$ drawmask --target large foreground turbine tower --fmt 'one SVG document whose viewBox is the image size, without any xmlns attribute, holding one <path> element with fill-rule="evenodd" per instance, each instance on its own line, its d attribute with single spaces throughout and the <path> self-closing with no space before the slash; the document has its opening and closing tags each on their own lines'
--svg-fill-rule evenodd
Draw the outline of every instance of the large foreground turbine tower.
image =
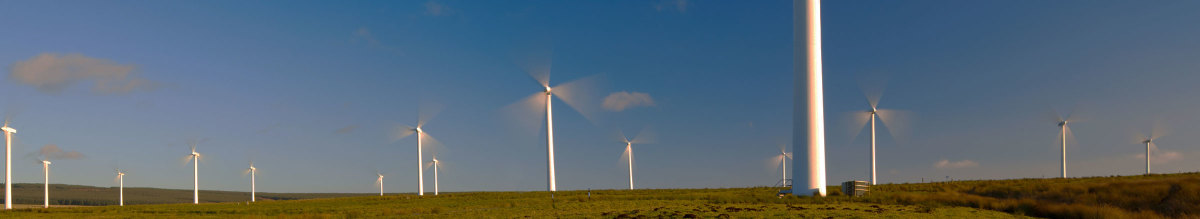
<svg viewBox="0 0 1200 219">
<path fill-rule="evenodd" d="M 821 44 L 820 0 L 793 0 L 794 56 L 794 65 L 793 74 L 794 78 L 793 139 L 793 152 L 800 156 L 795 156 L 792 193 L 801 196 L 826 196 L 826 182 L 823 99 Z"/>
</svg>

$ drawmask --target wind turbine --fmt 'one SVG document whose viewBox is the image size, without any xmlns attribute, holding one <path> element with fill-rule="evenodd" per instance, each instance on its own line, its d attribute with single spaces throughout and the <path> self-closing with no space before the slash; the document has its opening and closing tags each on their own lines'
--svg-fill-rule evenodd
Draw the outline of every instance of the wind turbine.
<svg viewBox="0 0 1200 219">
<path fill-rule="evenodd" d="M 383 183 L 384 175 L 380 173 L 377 172 L 377 176 L 378 176 L 377 180 L 375 181 L 375 185 L 379 186 L 380 196 L 382 196 L 384 195 L 383 190 Z"/>
<path fill-rule="evenodd" d="M 201 158 L 200 154 L 196 152 L 196 141 L 191 141 L 193 142 L 189 142 L 191 150 L 191 152 L 186 158 L 188 162 L 194 162 L 194 204 L 199 204 L 198 193 L 198 164 Z"/>
<path fill-rule="evenodd" d="M 794 182 L 791 191 L 792 195 L 805 196 L 819 196 L 824 197 L 826 193 L 825 136 L 823 81 L 821 30 L 820 0 L 793 0 L 793 55 L 794 59 L 793 72 L 794 79 L 793 100 L 793 152 L 800 152 L 800 165 L 793 169 Z"/>
<path fill-rule="evenodd" d="M 439 191 L 438 184 L 438 167 L 442 165 L 441 164 L 439 160 L 437 158 L 435 153 L 431 162 L 427 163 L 427 164 L 426 168 L 431 167 L 433 168 L 434 178 L 434 196 L 438 195 Z"/>
<path fill-rule="evenodd" d="M 43 165 L 44 179 L 44 208 L 48 208 L 49 204 L 49 196 L 48 192 L 49 184 L 49 170 L 48 166 L 52 163 L 50 161 L 46 160 L 41 160 L 41 162 L 39 162 Z"/>
<path fill-rule="evenodd" d="M 431 112 L 422 112 L 416 127 L 411 127 L 405 126 L 398 131 L 394 138 L 396 140 L 404 138 L 410 135 L 417 134 L 418 178 L 418 195 L 423 197 L 424 191 L 424 181 L 423 174 L 425 162 L 423 160 L 423 142 L 427 140 L 436 143 L 436 140 L 431 137 L 421 128 L 428 120 L 432 118 L 433 114 L 428 114 Z"/>
<path fill-rule="evenodd" d="M 547 144 L 547 183 L 548 191 L 556 191 L 556 173 L 555 168 L 552 100 L 556 96 L 592 122 L 591 114 L 586 110 L 591 108 L 583 106 L 595 101 L 586 100 L 590 96 L 583 95 L 588 93 L 594 80 L 598 80 L 598 75 L 591 76 L 560 84 L 556 86 L 550 86 L 550 65 L 546 63 L 540 63 L 527 69 L 528 73 L 540 84 L 542 91 L 529 96 L 513 104 L 521 107 L 519 113 L 545 113 Z M 522 118 L 528 121 L 540 121 L 540 119 Z M 535 129 L 540 125 L 529 127 Z M 531 107 L 527 109 L 522 107 Z"/>
<path fill-rule="evenodd" d="M 1061 149 L 1061 178 L 1067 178 L 1067 168 L 1066 149 L 1068 142 L 1068 138 L 1074 135 L 1070 127 L 1070 123 L 1074 122 L 1078 122 L 1077 119 L 1072 119 L 1072 113 L 1068 113 L 1065 117 L 1060 114 L 1056 113 L 1056 116 L 1059 116 L 1057 125 L 1059 126 L 1060 131 L 1059 135 L 1061 144 L 1060 151 Z"/>
<path fill-rule="evenodd" d="M 123 206 L 123 176 L 126 174 L 118 169 L 114 170 L 116 171 L 117 176 L 116 178 L 119 184 L 119 206 Z"/>
<path fill-rule="evenodd" d="M 1160 126 L 1156 124 L 1152 130 L 1149 136 L 1142 136 L 1141 142 L 1145 145 L 1146 156 L 1145 165 L 1145 174 L 1151 174 L 1151 157 L 1152 149 L 1157 150 L 1157 146 L 1154 140 L 1158 139 L 1165 136 L 1165 130 Z"/>
<path fill-rule="evenodd" d="M 620 132 L 621 136 L 621 140 L 627 145 L 622 155 L 622 160 L 627 162 L 629 181 L 629 189 L 634 190 L 633 168 L 633 154 L 632 145 L 636 143 L 637 144 L 647 144 L 653 142 L 653 138 L 650 134 L 648 128 L 644 128 L 638 135 L 631 139 L 625 136 L 623 132 Z"/>
<path fill-rule="evenodd" d="M 6 119 L 3 126 L 0 129 L 5 132 L 6 139 L 5 158 L 5 199 L 4 205 L 6 210 L 8 209 L 12 209 L 12 192 L 11 164 L 12 160 L 11 156 L 12 140 L 12 134 L 16 134 L 16 130 L 8 126 L 9 121 Z"/>
<path fill-rule="evenodd" d="M 882 122 L 889 131 L 894 139 L 903 134 L 898 123 L 902 123 L 905 116 L 906 112 L 897 110 L 883 109 L 878 108 L 878 104 L 882 93 L 868 91 L 867 97 L 870 108 L 860 114 L 856 114 L 856 119 L 862 119 L 867 121 L 858 120 L 856 124 L 856 128 L 861 127 L 862 123 L 866 122 L 870 129 L 870 166 L 871 184 L 877 184 L 876 151 L 877 135 L 876 124 L 877 118 Z"/>
<path fill-rule="evenodd" d="M 782 177 L 781 182 L 783 186 L 788 186 L 787 169 L 787 161 L 792 159 L 792 154 L 785 151 L 784 145 L 780 145 L 779 154 L 772 158 L 772 162 L 776 163 L 773 167 L 782 167 Z"/>
<path fill-rule="evenodd" d="M 255 202 L 256 200 L 256 189 L 255 176 L 257 172 L 256 168 L 254 166 L 252 161 L 251 160 L 249 168 L 244 171 L 243 176 L 247 174 L 251 175 L 250 176 L 251 188 L 251 202 Z"/>
</svg>

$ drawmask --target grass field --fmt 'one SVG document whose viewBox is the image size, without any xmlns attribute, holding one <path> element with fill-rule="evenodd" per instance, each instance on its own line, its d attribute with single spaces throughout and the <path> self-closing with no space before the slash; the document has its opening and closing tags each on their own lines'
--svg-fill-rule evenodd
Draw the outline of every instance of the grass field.
<svg viewBox="0 0 1200 219">
<path fill-rule="evenodd" d="M 129 206 L 69 207 L 46 209 L 21 209 L 0 213 L 0 218 L 116 217 L 122 218 L 169 217 L 247 218 L 288 217 L 317 218 L 429 217 L 434 218 L 491 217 L 505 218 L 520 217 L 594 217 L 621 218 L 625 217 L 710 218 L 734 217 L 865 218 L 1013 218 L 1036 217 L 1069 218 L 1193 218 L 1200 214 L 1200 173 L 1064 179 L 1026 179 L 878 185 L 868 197 L 854 198 L 833 194 L 824 198 L 788 197 L 774 197 L 777 188 L 686 189 L 592 191 L 590 199 L 586 191 L 559 191 L 552 202 L 548 192 L 481 192 L 447 193 L 437 196 L 418 197 L 410 194 L 294 200 L 268 200 L 250 204 L 242 202 L 226 203 L 137 205 Z"/>
</svg>

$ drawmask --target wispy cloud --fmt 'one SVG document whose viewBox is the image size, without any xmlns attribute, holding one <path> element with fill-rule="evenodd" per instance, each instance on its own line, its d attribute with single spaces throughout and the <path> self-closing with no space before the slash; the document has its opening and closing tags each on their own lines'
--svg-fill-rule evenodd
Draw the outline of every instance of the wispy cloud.
<svg viewBox="0 0 1200 219">
<path fill-rule="evenodd" d="M 1183 159 L 1183 155 L 1180 153 L 1172 151 L 1168 151 L 1162 150 L 1164 151 L 1155 151 L 1158 153 L 1151 153 L 1152 157 L 1151 156 L 1150 162 L 1156 164 L 1163 164 L 1174 161 Z M 1146 155 L 1144 153 L 1140 153 L 1132 156 L 1139 159 L 1145 159 Z"/>
<path fill-rule="evenodd" d="M 338 129 L 336 130 L 335 131 L 336 134 L 344 134 L 352 132 L 357 129 L 358 126 L 356 125 L 350 125 Z"/>
<path fill-rule="evenodd" d="M 425 3 L 426 13 L 428 15 L 435 16 L 452 15 L 455 11 L 451 8 L 447 6 L 436 1 L 429 1 Z"/>
<path fill-rule="evenodd" d="M 65 151 L 53 144 L 49 144 L 44 146 L 39 150 L 38 155 L 44 158 L 56 160 L 60 160 L 81 159 L 86 157 L 82 153 L 75 151 Z"/>
<path fill-rule="evenodd" d="M 661 11 L 674 9 L 681 13 L 685 13 L 689 5 L 689 0 L 663 0 L 654 5 L 654 7 L 657 11 Z"/>
<path fill-rule="evenodd" d="M 941 159 L 943 160 L 938 161 L 934 166 L 939 169 L 955 169 L 966 168 L 977 167 L 978 163 L 970 160 L 950 161 L 946 159 Z"/>
<path fill-rule="evenodd" d="M 604 98 L 602 106 L 605 109 L 611 111 L 622 111 L 626 109 L 642 106 L 654 106 L 655 103 L 652 97 L 646 93 L 621 91 L 623 92 L 615 92 Z"/>
<path fill-rule="evenodd" d="M 354 37 L 352 40 L 361 40 L 365 41 L 368 45 L 375 46 L 380 46 L 380 42 L 376 38 L 370 31 L 370 30 L 365 27 L 361 27 L 352 33 Z"/>
<path fill-rule="evenodd" d="M 20 83 L 36 87 L 39 91 L 54 94 L 59 94 L 76 82 L 83 81 L 89 81 L 93 82 L 92 92 L 110 94 L 122 94 L 140 90 L 152 90 L 158 87 L 158 83 L 137 76 L 136 67 L 132 65 L 121 65 L 108 60 L 89 57 L 79 54 L 60 55 L 49 53 L 42 53 L 28 60 L 15 62 L 12 66 L 9 77 Z"/>
</svg>

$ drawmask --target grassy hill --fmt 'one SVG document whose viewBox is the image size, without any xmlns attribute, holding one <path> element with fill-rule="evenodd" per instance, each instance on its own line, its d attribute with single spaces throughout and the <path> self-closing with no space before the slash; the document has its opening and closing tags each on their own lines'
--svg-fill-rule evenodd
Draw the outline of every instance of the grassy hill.
<svg viewBox="0 0 1200 219">
<path fill-rule="evenodd" d="M 118 205 L 118 187 L 100 187 L 73 185 L 50 184 L 51 205 L 76 205 L 91 206 Z M 137 188 L 125 187 L 125 205 L 188 203 L 193 201 L 193 190 L 146 188 Z M 14 204 L 32 204 L 40 206 L 43 202 L 43 184 L 23 183 L 15 183 L 13 187 L 13 194 Z M 289 200 L 362 196 L 378 194 L 328 193 L 264 193 L 260 192 L 255 195 L 260 200 Z M 249 201 L 249 192 L 199 190 L 201 203 L 226 202 L 240 202 Z"/>
<path fill-rule="evenodd" d="M 223 218 L 252 217 L 360 218 L 397 217 L 436 217 L 440 218 L 487 217 L 604 217 L 613 218 L 636 217 L 702 218 L 747 217 L 809 217 L 970 218 L 1020 218 L 1031 217 L 1070 218 L 1194 218 L 1200 215 L 1200 173 L 1060 179 L 1034 179 L 992 180 L 878 185 L 868 197 L 842 197 L 835 192 L 824 198 L 798 197 L 775 197 L 778 188 L 769 188 L 614 190 L 593 191 L 590 195 L 585 191 L 565 191 L 556 193 L 552 201 L 548 192 L 486 192 L 444 193 L 438 196 L 417 196 L 409 194 L 378 196 L 323 198 L 316 194 L 278 197 L 315 198 L 302 200 L 268 200 L 247 205 L 242 202 L 244 193 L 229 193 L 237 203 L 177 204 L 26 209 L 0 212 L 0 218 L 125 217 L 216 217 Z M 191 195 L 185 190 L 165 190 L 181 194 L 165 200 L 185 202 Z M 840 188 L 830 187 L 831 192 Z"/>
</svg>

